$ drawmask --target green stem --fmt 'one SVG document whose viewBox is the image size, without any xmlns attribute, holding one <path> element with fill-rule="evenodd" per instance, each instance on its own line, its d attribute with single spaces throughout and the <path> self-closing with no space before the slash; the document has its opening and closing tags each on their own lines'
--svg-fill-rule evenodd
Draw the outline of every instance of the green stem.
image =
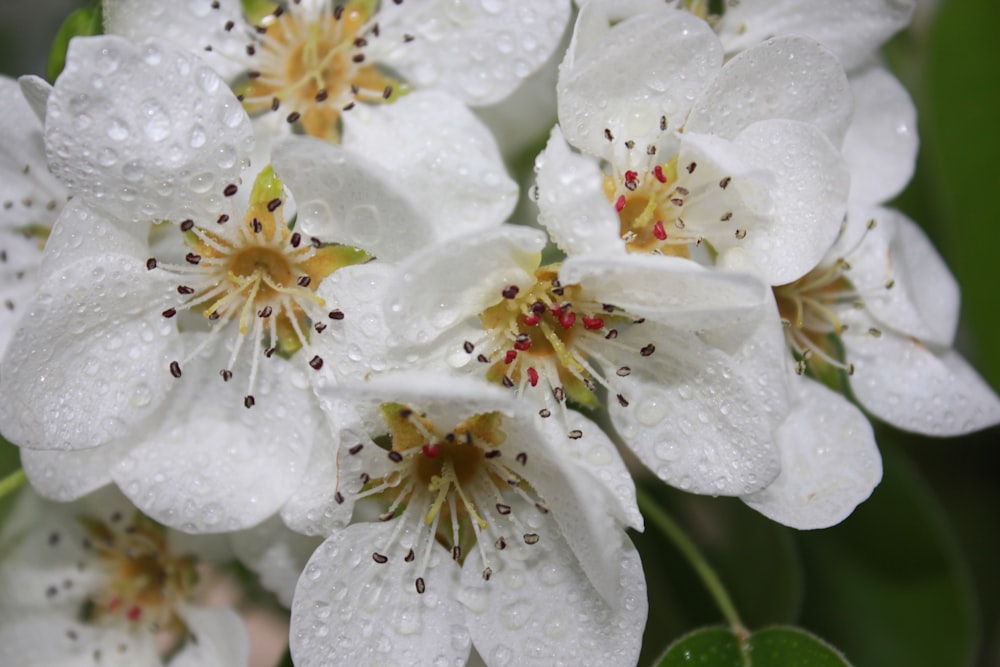
<svg viewBox="0 0 1000 667">
<path fill-rule="evenodd" d="M 0 498 L 2 498 L 16 490 L 21 486 L 26 479 L 23 469 L 19 469 L 0 480 Z"/>
<path fill-rule="evenodd" d="M 691 565 L 718 606 L 722 614 L 738 638 L 747 637 L 748 633 L 729 595 L 717 574 L 679 524 L 663 510 L 652 496 L 637 484 L 636 490 L 638 503 L 643 515 L 670 539 Z"/>
</svg>

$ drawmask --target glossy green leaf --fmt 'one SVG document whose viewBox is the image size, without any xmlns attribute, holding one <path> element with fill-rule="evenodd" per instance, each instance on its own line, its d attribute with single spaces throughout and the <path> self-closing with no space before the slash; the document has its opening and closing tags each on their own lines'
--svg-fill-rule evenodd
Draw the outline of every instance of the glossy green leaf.
<svg viewBox="0 0 1000 667">
<path fill-rule="evenodd" d="M 657 667 L 850 667 L 850 663 L 835 649 L 815 636 L 801 629 L 792 627 L 769 627 L 753 633 L 742 646 L 736 634 L 728 628 L 714 627 L 694 631 L 675 642 L 657 662 Z"/>
<path fill-rule="evenodd" d="M 890 664 L 911 667 L 956 667 L 970 664 L 976 632 L 966 571 L 953 539 L 931 495 L 906 460 L 883 438 L 884 480 L 871 497 L 846 522 L 826 530 L 799 534 L 805 568 L 807 597 L 801 624 L 823 635 L 846 652 L 858 667 L 883 667 Z"/>
<path fill-rule="evenodd" d="M 54 82 L 65 66 L 66 53 L 70 40 L 75 37 L 97 35 L 103 33 L 103 23 L 101 5 L 98 1 L 91 6 L 74 11 L 63 22 L 56 36 L 51 49 L 47 69 L 47 76 L 50 82 Z"/>
<path fill-rule="evenodd" d="M 741 652 L 738 638 L 730 629 L 723 627 L 711 627 L 693 631 L 673 643 L 655 664 L 659 667 L 745 667 L 744 657 Z"/>
</svg>

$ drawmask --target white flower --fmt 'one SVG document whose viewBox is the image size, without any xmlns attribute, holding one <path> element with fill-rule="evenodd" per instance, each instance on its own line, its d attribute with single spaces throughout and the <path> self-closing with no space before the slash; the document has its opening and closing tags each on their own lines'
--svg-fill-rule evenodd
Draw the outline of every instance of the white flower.
<svg viewBox="0 0 1000 667">
<path fill-rule="evenodd" d="M 27 490 L 5 523 L 0 545 L 0 660 L 4 664 L 32 667 L 94 665 L 200 665 L 216 667 L 245 665 L 249 657 L 246 631 L 240 618 L 229 608 L 202 608 L 192 599 L 198 576 L 198 558 L 173 546 L 174 535 L 136 511 L 116 492 L 107 488 L 72 505 L 49 504 Z"/>
<path fill-rule="evenodd" d="M 704 243 L 717 252 L 740 246 L 754 255 L 769 283 L 779 284 L 799 277 L 816 264 L 834 240 L 845 209 L 849 183 L 839 150 L 850 119 L 851 101 L 846 77 L 836 58 L 813 41 L 797 37 L 779 37 L 748 49 L 723 65 L 724 48 L 707 24 L 689 13 L 660 6 L 654 11 L 635 14 L 609 27 L 606 16 L 595 22 L 590 3 L 582 8 L 574 37 L 561 68 L 559 86 L 560 131 L 572 146 L 607 163 L 603 186 L 606 202 L 583 223 L 550 207 L 567 198 L 548 192 L 581 181 L 592 187 L 598 167 L 568 164 L 561 136 L 555 132 L 540 167 L 539 183 L 543 220 L 556 240 L 570 255 L 578 252 L 574 239 L 608 232 L 581 228 L 612 225 L 630 251 L 690 256 Z M 589 195 L 597 208 L 597 195 Z"/>
<path fill-rule="evenodd" d="M 786 416 L 784 353 L 779 325 L 770 315 L 770 290 L 752 276 L 721 273 L 677 257 L 571 257 L 561 264 L 539 265 L 545 238 L 541 232 L 513 227 L 486 231 L 427 247 L 400 265 L 397 284 L 386 303 L 388 325 L 405 351 L 420 355 L 432 365 L 445 363 L 488 378 L 533 403 L 541 418 L 558 420 L 567 452 L 578 451 L 571 442 L 585 434 L 568 420 L 567 398 L 591 407 L 598 405 L 596 390 L 606 389 L 610 417 L 624 440 L 659 477 L 681 488 L 700 493 L 742 495 L 764 487 L 779 471 L 772 430 Z"/>
<path fill-rule="evenodd" d="M 799 372 L 814 367 L 820 374 L 826 366 L 841 369 L 850 376 L 851 389 L 861 404 L 876 416 L 902 429 L 938 436 L 959 435 L 1000 423 L 1000 398 L 952 348 L 958 321 L 959 291 L 957 283 L 923 232 L 901 213 L 886 209 L 858 208 L 851 211 L 840 239 L 818 267 L 798 281 L 774 289 L 781 317 L 787 322 L 786 336 L 799 361 Z"/>
<path fill-rule="evenodd" d="M 320 0 L 287 3 L 253 23 L 245 17 L 237 0 L 217 2 L 163 3 L 146 0 L 107 0 L 103 6 L 107 31 L 139 40 L 149 37 L 164 37 L 207 58 L 225 78 L 236 81 L 241 74 L 250 78 L 241 91 L 249 111 L 274 112 L 290 123 L 300 123 L 307 134 L 328 138 L 338 136 L 338 118 L 357 104 L 393 100 L 412 86 L 448 92 L 473 105 L 486 105 L 503 99 L 549 58 L 564 30 L 569 14 L 569 0 L 540 3 L 525 0 L 503 3 L 456 3 L 440 0 L 353 1 L 343 4 Z"/>
<path fill-rule="evenodd" d="M 606 509 L 603 489 L 562 457 L 508 395 L 475 379 L 425 375 L 386 375 L 364 386 L 330 390 L 330 400 L 363 397 L 373 406 L 370 426 L 341 434 L 337 480 L 327 478 L 327 493 L 335 498 L 334 514 L 345 523 L 356 508 L 356 522 L 335 531 L 314 554 L 300 578 L 292 608 L 291 651 L 297 665 L 398 663 L 464 665 L 473 644 L 488 664 L 549 664 L 560 658 L 579 664 L 633 664 L 637 658 L 646 609 L 644 581 L 637 554 Z M 379 516 L 364 521 L 361 505 L 377 499 Z M 370 438 L 388 433 L 385 449 Z"/>
<path fill-rule="evenodd" d="M 310 381 L 347 350 L 317 344 L 352 315 L 341 310 L 338 292 L 325 278 L 338 268 L 368 257 L 354 247 L 327 244 L 287 227 L 285 190 L 270 168 L 261 170 L 251 186 L 239 181 L 253 141 L 248 118 L 216 74 L 196 58 L 153 42 L 137 46 L 117 36 L 73 40 L 66 68 L 49 97 L 45 139 L 52 169 L 74 195 L 48 239 L 40 284 L 4 364 L 0 392 L 5 436 L 25 449 L 24 465 L 33 483 L 48 497 L 68 500 L 113 480 L 135 503 L 157 520 L 195 532 L 249 527 L 270 515 L 285 501 L 303 470 L 319 419 Z M 341 220 L 370 219 L 373 212 L 394 221 L 408 220 L 409 205 L 348 155 L 331 173 L 349 194 L 330 209 Z M 368 239 L 367 250 L 378 253 L 402 239 L 416 243 L 420 236 L 405 230 L 395 234 L 387 222 L 382 237 Z M 283 166 L 295 157 L 279 151 Z"/>
<path fill-rule="evenodd" d="M 41 124 L 15 81 L 0 76 L 0 107 L 2 115 L 0 149 L 0 357 L 5 349 L 37 284 L 37 273 L 41 258 L 41 250 L 54 222 L 68 197 L 63 184 L 49 173 L 46 163 Z"/>
</svg>

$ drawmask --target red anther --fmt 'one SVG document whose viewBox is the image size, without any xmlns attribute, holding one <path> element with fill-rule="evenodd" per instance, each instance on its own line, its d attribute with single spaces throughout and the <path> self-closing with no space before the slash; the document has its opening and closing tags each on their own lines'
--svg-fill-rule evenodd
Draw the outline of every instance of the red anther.
<svg viewBox="0 0 1000 667">
<path fill-rule="evenodd" d="M 654 237 L 661 241 L 667 239 L 667 234 L 664 225 L 662 221 L 659 220 L 654 223 L 653 229 L 653 233 Z"/>
<path fill-rule="evenodd" d="M 520 335 L 514 344 L 515 350 L 523 351 L 527 350 L 531 347 L 532 343 L 530 338 L 526 336 L 523 339 Z"/>
<path fill-rule="evenodd" d="M 524 323 L 529 326 L 537 325 L 540 321 L 540 316 L 533 313 L 531 313 L 524 318 Z"/>
<path fill-rule="evenodd" d="M 656 165 L 653 170 L 654 175 L 657 180 L 662 183 L 666 183 L 667 181 L 666 175 L 663 172 L 662 166 Z"/>
<path fill-rule="evenodd" d="M 583 316 L 582 319 L 585 329 L 592 330 L 597 330 L 601 329 L 604 325 L 604 320 L 598 317 L 594 318 Z"/>
<path fill-rule="evenodd" d="M 517 355 L 517 350 L 508 350 L 505 355 L 505 359 L 504 360 L 505 364 L 509 364 L 513 362 Z"/>
<path fill-rule="evenodd" d="M 624 178 L 626 183 L 635 183 L 638 179 L 638 173 L 630 170 L 625 172 Z"/>
<path fill-rule="evenodd" d="M 422 446 L 422 450 L 423 454 L 429 458 L 433 458 L 437 457 L 440 453 L 440 445 L 437 443 L 427 443 Z"/>
<path fill-rule="evenodd" d="M 621 212 L 626 204 L 626 199 L 624 195 L 620 195 L 615 203 L 615 208 L 616 212 Z"/>
<path fill-rule="evenodd" d="M 528 367 L 527 372 L 529 383 L 532 387 L 536 387 L 539 377 L 538 372 L 533 368 Z"/>
<path fill-rule="evenodd" d="M 576 318 L 576 314 L 573 312 L 567 312 L 560 315 L 559 320 L 560 324 L 565 328 L 570 328 L 575 322 Z"/>
<path fill-rule="evenodd" d="M 138 620 L 141 615 L 142 610 L 139 606 L 135 605 L 130 608 L 127 613 L 127 617 L 129 621 L 134 621 Z"/>
</svg>

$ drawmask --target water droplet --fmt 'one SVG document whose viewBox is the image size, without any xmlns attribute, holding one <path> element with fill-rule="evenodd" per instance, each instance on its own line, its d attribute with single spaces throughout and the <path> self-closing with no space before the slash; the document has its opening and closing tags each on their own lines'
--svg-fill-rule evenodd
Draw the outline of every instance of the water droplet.
<svg viewBox="0 0 1000 667">
<path fill-rule="evenodd" d="M 376 208 L 370 205 L 362 205 L 356 207 L 349 212 L 346 219 L 347 232 L 352 241 L 362 246 L 376 242 L 381 238 L 382 233 L 380 216 Z"/>
<path fill-rule="evenodd" d="M 154 142 L 161 141 L 169 136 L 170 132 L 170 117 L 159 101 L 153 98 L 149 98 L 142 103 L 140 107 L 140 120 L 147 137 Z"/>
<path fill-rule="evenodd" d="M 150 403 L 152 399 L 152 392 L 150 388 L 146 383 L 142 382 L 135 385 L 132 392 L 131 403 L 136 407 L 144 407 Z"/>
<path fill-rule="evenodd" d="M 637 408 L 636 413 L 637 420 L 642 424 L 646 426 L 654 426 L 660 423 L 665 417 L 669 409 L 666 401 L 661 395 L 650 395 L 642 399 Z"/>
</svg>

